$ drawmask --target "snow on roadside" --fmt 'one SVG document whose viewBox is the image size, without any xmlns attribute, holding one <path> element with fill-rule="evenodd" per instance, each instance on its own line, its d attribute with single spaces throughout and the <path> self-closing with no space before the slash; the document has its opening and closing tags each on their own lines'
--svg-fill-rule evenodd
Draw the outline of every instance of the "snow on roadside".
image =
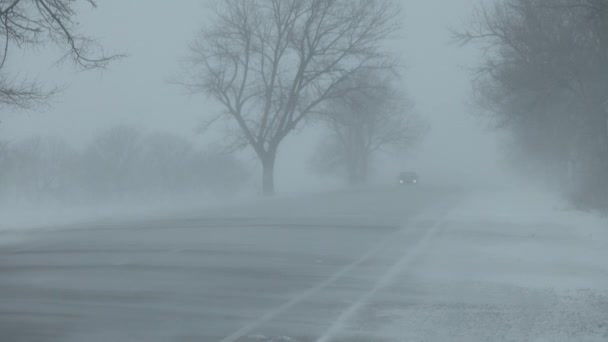
<svg viewBox="0 0 608 342">
<path fill-rule="evenodd" d="M 393 308 L 375 307 L 377 317 L 389 317 L 378 322 L 380 335 L 387 340 L 422 341 L 606 341 L 608 336 L 607 316 L 608 304 L 608 221 L 594 214 L 563 210 L 563 203 L 549 194 L 527 188 L 475 192 L 466 197 L 451 210 L 446 219 L 443 232 L 415 268 L 394 285 L 389 298 Z"/>
<path fill-rule="evenodd" d="M 508 190 L 471 194 L 452 210 L 448 218 L 450 225 L 445 239 L 439 242 L 444 251 L 434 259 L 438 277 L 501 283 L 530 288 L 550 288 L 554 290 L 568 290 L 586 288 L 595 288 L 602 291 L 608 291 L 608 237 L 608 220 L 596 214 L 563 209 L 564 203 L 552 195 L 531 189 Z M 448 267 L 445 260 L 455 264 Z M 466 269 L 457 266 L 466 264 Z"/>
<path fill-rule="evenodd" d="M 608 239 L 608 218 L 602 217 L 596 213 L 583 212 L 569 208 L 568 204 L 557 196 L 535 188 L 515 188 L 490 191 L 478 191 L 470 193 L 451 211 L 450 218 L 465 221 L 491 220 L 516 224 L 554 224 L 561 227 L 568 226 L 582 234 L 589 234 Z"/>
<path fill-rule="evenodd" d="M 0 204 L 0 232 L 26 233 L 33 230 L 50 230 L 59 227 L 82 225 L 103 221 L 119 222 L 129 220 L 157 219 L 194 213 L 203 209 L 225 206 L 229 203 L 248 200 L 244 198 L 225 200 L 210 197 L 206 198 L 201 197 L 199 198 L 184 198 L 177 200 L 145 200 L 119 201 L 112 203 L 88 204 L 41 204 L 27 203 L 23 204 L 7 203 Z"/>
</svg>

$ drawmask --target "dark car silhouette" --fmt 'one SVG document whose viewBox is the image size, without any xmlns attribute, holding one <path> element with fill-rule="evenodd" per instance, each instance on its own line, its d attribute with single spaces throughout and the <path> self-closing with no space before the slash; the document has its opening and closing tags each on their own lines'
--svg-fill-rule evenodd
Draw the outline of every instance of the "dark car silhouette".
<svg viewBox="0 0 608 342">
<path fill-rule="evenodd" d="M 399 184 L 406 185 L 418 184 L 418 175 L 414 172 L 401 172 L 399 176 Z"/>
</svg>

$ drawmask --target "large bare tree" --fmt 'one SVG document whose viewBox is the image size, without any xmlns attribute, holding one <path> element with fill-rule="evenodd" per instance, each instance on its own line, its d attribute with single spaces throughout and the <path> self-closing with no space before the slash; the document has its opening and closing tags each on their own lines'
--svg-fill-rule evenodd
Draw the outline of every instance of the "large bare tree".
<svg viewBox="0 0 608 342">
<path fill-rule="evenodd" d="M 213 6 L 214 20 L 202 30 L 192 45 L 187 71 L 191 76 L 185 83 L 192 91 L 205 93 L 221 104 L 223 111 L 208 123 L 220 118 L 227 118 L 239 126 L 233 142 L 236 149 L 251 145 L 263 166 L 263 190 L 266 195 L 274 193 L 274 168 L 278 147 L 285 138 L 326 100 L 342 96 L 353 89 L 339 87 L 348 77 L 362 70 L 377 70 L 393 68 L 394 62 L 384 50 L 387 40 L 399 27 L 399 8 L 391 0 L 228 0 L 216 2 Z"/>
<path fill-rule="evenodd" d="M 71 61 L 78 67 L 83 69 L 104 68 L 108 63 L 122 55 L 109 55 L 105 53 L 103 48 L 95 39 L 79 33 L 79 24 L 76 20 L 76 9 L 80 3 L 86 3 L 96 8 L 96 1 L 92 0 L 0 0 L 0 104 L 14 108 L 29 108 L 45 102 L 56 93 L 56 89 L 44 89 L 35 82 L 16 78 L 6 70 L 9 64 L 10 49 L 32 46 L 42 46 L 51 43 L 59 47 L 65 52 L 60 61 Z"/>
</svg>

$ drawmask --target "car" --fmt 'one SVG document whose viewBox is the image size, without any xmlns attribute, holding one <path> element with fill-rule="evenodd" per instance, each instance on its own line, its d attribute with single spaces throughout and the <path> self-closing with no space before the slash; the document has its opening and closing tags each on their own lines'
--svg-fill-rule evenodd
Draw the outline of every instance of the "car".
<svg viewBox="0 0 608 342">
<path fill-rule="evenodd" d="M 418 175 L 414 172 L 401 172 L 399 176 L 399 184 L 406 185 L 410 185 L 417 184 L 418 182 Z"/>
</svg>

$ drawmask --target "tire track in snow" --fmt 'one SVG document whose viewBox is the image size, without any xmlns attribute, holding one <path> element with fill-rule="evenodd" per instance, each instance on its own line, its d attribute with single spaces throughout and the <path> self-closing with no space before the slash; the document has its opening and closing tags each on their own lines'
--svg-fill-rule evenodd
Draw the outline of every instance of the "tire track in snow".
<svg viewBox="0 0 608 342">
<path fill-rule="evenodd" d="M 222 342 L 233 342 L 252 333 L 261 326 L 277 317 L 291 308 L 313 296 L 322 290 L 330 286 L 344 276 L 372 258 L 385 251 L 388 245 L 395 242 L 397 236 L 403 233 L 405 228 L 400 228 L 383 239 L 362 256 L 338 271 L 322 282 L 294 297 L 280 306 L 268 312 L 256 320 L 248 324 L 219 341 Z M 421 219 L 415 219 L 411 222 L 417 222 Z"/>
<path fill-rule="evenodd" d="M 252 333 L 257 329 L 293 307 L 313 296 L 322 290 L 330 286 L 344 276 L 372 258 L 385 251 L 388 246 L 398 240 L 398 236 L 404 233 L 409 225 L 405 224 L 378 243 L 362 256 L 338 271 L 322 282 L 294 297 L 278 307 L 266 313 L 256 320 L 244 326 L 228 336 L 220 340 L 220 342 L 234 342 L 241 338 L 245 337 Z M 421 217 L 411 220 L 410 225 L 422 221 Z M 430 239 L 429 233 L 427 233 L 420 240 Z M 440 224 L 435 224 L 429 231 L 436 230 Z M 415 251 L 419 248 L 415 247 L 420 244 L 420 242 L 414 247 Z"/>
<path fill-rule="evenodd" d="M 444 221 L 438 221 L 432 228 L 428 230 L 426 234 L 385 273 L 378 281 L 371 290 L 361 297 L 338 316 L 338 318 L 333 322 L 329 328 L 316 342 L 328 342 L 337 336 L 340 332 L 344 331 L 347 324 L 361 309 L 367 305 L 374 295 L 389 285 L 397 276 L 405 271 L 428 247 L 433 238 L 437 235 L 444 224 Z"/>
</svg>

